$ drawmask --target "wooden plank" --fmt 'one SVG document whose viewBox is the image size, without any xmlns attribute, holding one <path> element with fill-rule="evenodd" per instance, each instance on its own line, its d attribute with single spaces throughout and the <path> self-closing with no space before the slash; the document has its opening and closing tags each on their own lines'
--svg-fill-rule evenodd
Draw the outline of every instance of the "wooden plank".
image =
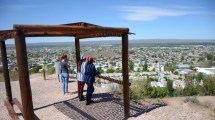
<svg viewBox="0 0 215 120">
<path fill-rule="evenodd" d="M 101 29 L 106 30 L 115 30 L 120 31 L 124 32 L 123 31 L 127 32 L 130 30 L 127 28 L 121 28 L 109 27 L 93 26 L 86 26 L 88 27 L 82 26 L 78 26 L 62 25 L 35 25 L 31 24 L 33 25 L 19 24 L 15 24 L 14 27 L 15 30 L 19 29 L 20 30 L 54 30 L 52 31 L 59 30 L 57 31 L 64 30 L 103 30 Z"/>
<path fill-rule="evenodd" d="M 71 32 L 65 31 L 64 32 L 62 31 L 57 32 L 51 31 L 52 32 L 48 31 L 50 32 L 36 31 L 32 31 L 34 32 L 26 32 L 25 35 L 27 37 L 42 37 L 40 36 L 46 37 L 51 36 L 49 37 L 56 36 L 64 36 L 62 37 L 69 36 L 75 36 L 76 34 Z"/>
<path fill-rule="evenodd" d="M 32 96 L 30 83 L 29 78 L 28 64 L 27 60 L 27 56 L 26 45 L 25 38 L 22 33 L 18 33 L 18 34 L 15 38 L 16 53 L 17 59 L 18 68 L 19 78 L 19 82 L 21 94 L 22 103 L 23 109 L 24 119 L 27 120 L 33 120 L 34 114 L 33 109 Z"/>
<path fill-rule="evenodd" d="M 64 25 L 74 26 L 78 26 L 91 27 L 104 27 L 102 26 L 101 26 L 89 23 L 83 22 L 79 22 L 75 23 L 61 24 Z"/>
<path fill-rule="evenodd" d="M 9 73 L 8 68 L 7 55 L 6 50 L 6 46 L 4 41 L 0 41 L 1 54 L 2 58 L 1 56 L 2 60 L 3 68 L 3 73 L 5 84 L 6 92 L 6 96 L 10 103 L 12 104 L 12 96 L 11 87 Z"/>
<path fill-rule="evenodd" d="M 123 35 L 120 33 L 94 33 L 92 34 L 86 34 L 80 35 L 76 35 L 77 38 L 81 39 L 88 38 L 101 37 L 120 37 Z"/>
<path fill-rule="evenodd" d="M 123 89 L 124 105 L 124 115 L 126 120 L 130 115 L 129 106 L 130 108 L 129 99 L 130 101 L 129 96 L 129 81 L 128 66 L 128 34 L 126 33 L 122 35 L 122 64 L 123 80 Z"/>
<path fill-rule="evenodd" d="M 15 112 L 11 103 L 7 100 L 6 99 L 4 103 L 7 109 L 9 114 L 13 120 L 19 120 L 17 113 Z"/>
<path fill-rule="evenodd" d="M 111 33 L 122 33 L 127 32 L 130 30 L 127 28 L 120 28 L 102 27 L 97 27 L 93 26 L 89 27 L 77 26 L 57 25 L 14 25 L 14 28 L 17 30 L 21 30 L 25 36 L 29 36 L 33 35 L 38 36 L 47 36 L 52 35 L 50 36 L 59 35 L 68 35 L 68 31 L 70 34 L 69 33 L 70 37 L 72 35 L 89 34 L 98 33 L 106 33 L 104 32 Z"/>
</svg>

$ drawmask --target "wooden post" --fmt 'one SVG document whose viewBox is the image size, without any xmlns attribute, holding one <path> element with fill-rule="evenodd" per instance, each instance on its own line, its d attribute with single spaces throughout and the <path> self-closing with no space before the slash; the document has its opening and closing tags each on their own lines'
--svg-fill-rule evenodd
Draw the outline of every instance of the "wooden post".
<svg viewBox="0 0 215 120">
<path fill-rule="evenodd" d="M 80 43 L 78 38 L 75 38 L 75 42 L 76 54 L 76 59 L 77 71 L 78 73 L 78 63 L 80 60 Z M 77 86 L 78 86 L 78 82 L 77 81 Z M 78 91 L 78 89 L 76 90 Z M 78 93 L 79 93 L 80 92 L 78 92 Z M 77 87 L 77 88 L 78 88 L 78 87 Z"/>
<path fill-rule="evenodd" d="M 18 33 L 18 34 L 15 38 L 16 54 L 18 67 L 19 78 L 19 82 L 21 94 L 22 104 L 24 113 L 24 119 L 27 120 L 33 120 L 34 118 L 33 104 L 32 99 L 32 95 L 30 83 L 28 67 L 27 54 L 26 47 L 26 43 L 25 38 L 22 33 Z"/>
<path fill-rule="evenodd" d="M 5 84 L 6 92 L 6 99 L 9 100 L 10 104 L 13 105 L 12 102 L 12 96 L 11 87 L 9 74 L 8 67 L 7 57 L 6 48 L 5 41 L 1 41 L 0 43 L 1 51 L 2 60 L 3 68 L 3 72 Z"/>
<path fill-rule="evenodd" d="M 126 120 L 130 115 L 129 106 L 130 108 L 129 99 L 129 82 L 128 67 L 128 34 L 126 33 L 125 32 L 122 36 L 122 65 L 123 81 L 123 88 L 124 104 L 124 114 Z"/>
<path fill-rule="evenodd" d="M 42 71 L 44 80 L 46 80 L 45 71 L 45 64 L 42 64 Z"/>
<path fill-rule="evenodd" d="M 79 39 L 75 38 L 75 42 L 76 54 L 76 63 L 78 67 L 78 63 L 80 60 L 80 44 Z M 78 71 L 78 68 L 77 69 Z"/>
</svg>

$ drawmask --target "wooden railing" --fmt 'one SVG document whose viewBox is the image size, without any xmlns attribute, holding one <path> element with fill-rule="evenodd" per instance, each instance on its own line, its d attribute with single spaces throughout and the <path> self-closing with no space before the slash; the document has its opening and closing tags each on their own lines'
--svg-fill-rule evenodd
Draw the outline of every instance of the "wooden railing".
<svg viewBox="0 0 215 120">
<path fill-rule="evenodd" d="M 121 80 L 119 80 L 105 76 L 99 75 L 96 76 L 96 77 L 106 80 L 116 83 L 123 85 L 123 81 Z M 129 87 L 131 84 L 132 83 L 129 83 Z"/>
<path fill-rule="evenodd" d="M 20 120 L 17 114 L 14 109 L 13 105 L 16 105 L 19 109 L 23 117 L 24 117 L 24 116 L 23 112 L 24 114 L 23 108 L 20 102 L 15 98 L 13 100 L 12 98 L 12 103 L 9 102 L 9 100 L 5 100 L 5 102 L 4 103 L 7 109 L 9 114 L 13 120 Z M 39 119 L 34 113 L 34 118 L 35 120 L 39 120 Z"/>
</svg>

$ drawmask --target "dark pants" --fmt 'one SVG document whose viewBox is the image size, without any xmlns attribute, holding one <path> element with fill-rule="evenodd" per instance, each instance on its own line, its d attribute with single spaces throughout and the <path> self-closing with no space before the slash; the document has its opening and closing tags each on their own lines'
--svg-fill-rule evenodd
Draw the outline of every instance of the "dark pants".
<svg viewBox="0 0 215 120">
<path fill-rule="evenodd" d="M 84 98 L 83 94 L 83 90 L 84 88 L 85 82 L 78 81 L 78 95 L 79 99 Z"/>
<path fill-rule="evenodd" d="M 90 102 L 92 97 L 93 91 L 94 93 L 94 88 L 93 83 L 87 83 L 87 92 L 86 96 L 87 98 L 87 102 Z"/>
</svg>

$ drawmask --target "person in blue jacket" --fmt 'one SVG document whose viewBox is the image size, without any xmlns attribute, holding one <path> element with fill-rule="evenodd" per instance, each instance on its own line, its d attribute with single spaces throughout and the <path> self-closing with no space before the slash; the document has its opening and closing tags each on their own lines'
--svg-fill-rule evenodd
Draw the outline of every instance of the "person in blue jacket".
<svg viewBox="0 0 215 120">
<path fill-rule="evenodd" d="M 93 92 L 94 92 L 94 88 L 93 84 L 95 81 L 95 76 L 98 74 L 94 64 L 93 63 L 93 58 L 94 57 L 90 56 L 87 58 L 87 62 L 85 66 L 85 72 L 84 79 L 87 85 L 87 89 L 86 100 L 86 105 L 90 105 L 89 104 L 94 102 L 95 101 L 91 100 Z"/>
</svg>

